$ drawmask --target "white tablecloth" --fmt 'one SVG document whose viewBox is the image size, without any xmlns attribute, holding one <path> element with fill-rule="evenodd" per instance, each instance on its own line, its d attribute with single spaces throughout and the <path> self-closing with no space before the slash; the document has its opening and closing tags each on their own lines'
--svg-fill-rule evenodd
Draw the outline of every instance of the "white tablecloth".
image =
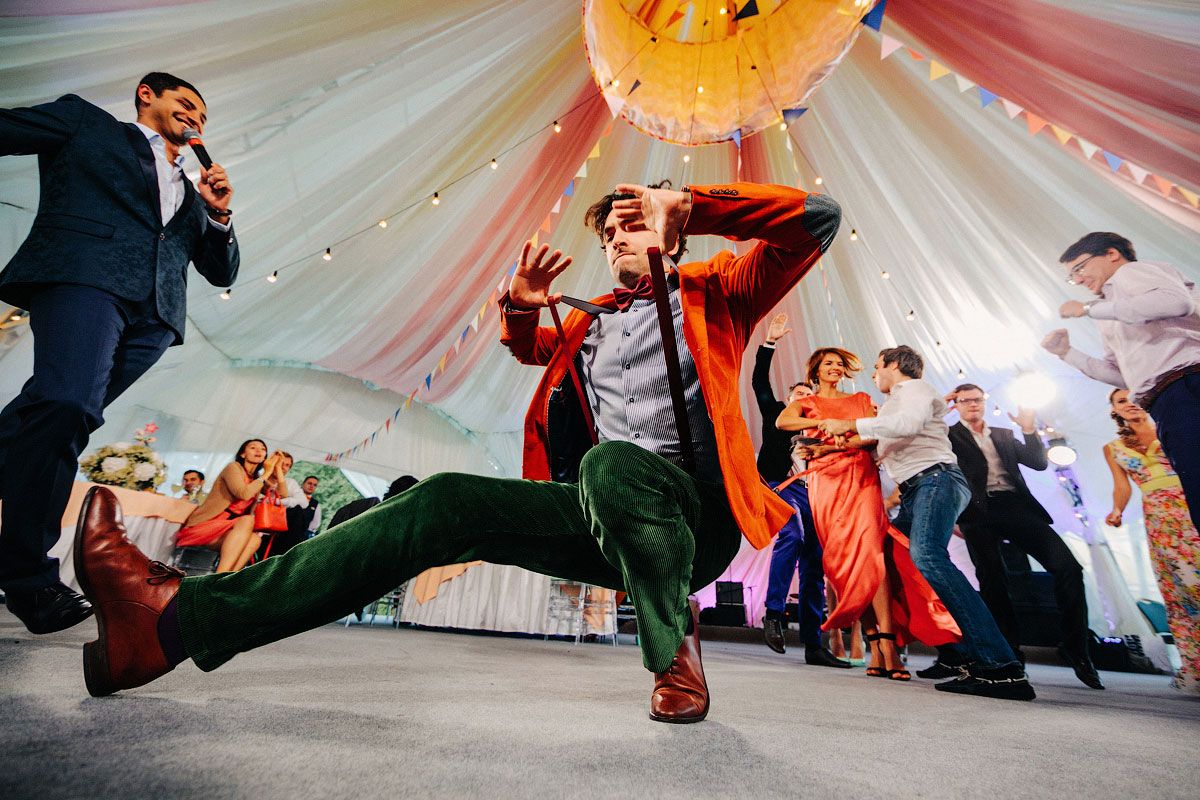
<svg viewBox="0 0 1200 800">
<path fill-rule="evenodd" d="M 182 524 L 161 518 L 149 517 L 128 517 L 124 519 L 128 537 L 136 546 L 152 560 L 158 560 L 165 563 L 170 561 L 174 548 L 175 537 Z M 62 528 L 60 539 L 50 551 L 49 555 L 60 560 L 59 572 L 62 582 L 76 591 L 82 591 L 76 579 L 73 556 L 74 526 Z"/>
</svg>

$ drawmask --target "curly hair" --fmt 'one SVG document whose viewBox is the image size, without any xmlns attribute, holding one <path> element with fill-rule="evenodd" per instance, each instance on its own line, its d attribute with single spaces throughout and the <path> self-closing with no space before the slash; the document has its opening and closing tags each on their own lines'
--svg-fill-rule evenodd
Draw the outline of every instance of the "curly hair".
<svg viewBox="0 0 1200 800">
<path fill-rule="evenodd" d="M 808 360 L 806 376 L 810 385 L 819 386 L 819 365 L 826 355 L 831 354 L 837 355 L 843 361 L 844 374 L 845 378 L 852 378 L 863 366 L 858 356 L 844 349 L 836 347 L 823 347 L 814 351 Z"/>
<path fill-rule="evenodd" d="M 1126 446 L 1132 449 L 1137 449 L 1138 440 L 1137 435 L 1127 421 L 1114 409 L 1110 410 L 1110 417 L 1114 422 L 1116 426 L 1118 435 L 1122 443 Z M 1118 388 L 1109 393 L 1108 399 L 1111 407 L 1113 403 L 1116 393 L 1125 390 Z"/>
<path fill-rule="evenodd" d="M 634 195 L 626 193 L 614 193 L 607 194 L 587 209 L 585 216 L 585 226 L 593 229 L 600 239 L 602 250 L 605 246 L 605 225 L 615 202 L 619 200 L 632 199 Z M 673 253 L 665 254 L 677 261 L 686 251 L 686 236 L 680 231 L 678 245 Z M 652 189 L 670 189 L 672 185 L 670 180 L 665 179 L 646 187 Z"/>
</svg>

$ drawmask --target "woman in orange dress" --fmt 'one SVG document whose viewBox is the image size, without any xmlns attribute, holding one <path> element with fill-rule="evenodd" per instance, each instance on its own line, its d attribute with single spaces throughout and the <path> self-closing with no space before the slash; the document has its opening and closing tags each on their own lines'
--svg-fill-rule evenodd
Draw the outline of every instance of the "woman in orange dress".
<svg viewBox="0 0 1200 800">
<path fill-rule="evenodd" d="M 208 497 L 189 517 L 177 535 L 177 547 L 200 546 L 221 551 L 216 572 L 238 571 L 246 565 L 258 548 L 259 539 L 254 530 L 253 505 L 259 494 L 266 488 L 274 488 L 283 496 L 286 492 L 286 483 L 282 478 L 280 453 L 274 453 L 268 459 L 266 443 L 259 439 L 250 439 L 241 445 L 234 460 L 223 469 L 214 482 Z"/>
<path fill-rule="evenodd" d="M 839 444 L 827 439 L 808 448 L 810 502 L 823 552 L 823 566 L 839 602 L 823 626 L 824 631 L 848 627 L 862 616 L 873 656 L 868 675 L 906 681 L 912 677 L 901 665 L 898 647 L 915 639 L 933 645 L 953 643 L 962 638 L 957 624 L 910 559 L 907 537 L 891 525 L 885 513 L 878 470 L 868 450 L 873 443 L 856 437 Z M 870 396 L 863 392 L 848 394 L 838 389 L 841 379 L 853 376 L 862 366 L 857 356 L 841 348 L 822 348 L 813 353 L 808 362 L 808 381 L 820 387 L 815 395 L 793 402 L 777 419 L 779 429 L 814 434 L 817 422 L 823 419 L 855 419 L 877 415 Z"/>
</svg>

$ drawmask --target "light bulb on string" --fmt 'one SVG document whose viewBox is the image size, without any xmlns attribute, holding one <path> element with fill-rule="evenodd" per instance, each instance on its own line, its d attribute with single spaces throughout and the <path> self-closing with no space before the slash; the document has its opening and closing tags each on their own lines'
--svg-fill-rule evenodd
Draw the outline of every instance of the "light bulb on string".
<svg viewBox="0 0 1200 800">
<path fill-rule="evenodd" d="M 378 223 L 378 227 L 382 229 L 386 229 L 388 225 L 388 221 L 385 219 L 380 219 Z"/>
<path fill-rule="evenodd" d="M 561 133 L 562 127 L 558 120 L 554 120 L 553 127 L 555 133 Z"/>
<path fill-rule="evenodd" d="M 331 248 L 327 247 L 323 255 L 323 259 L 326 261 L 331 261 L 332 257 Z"/>
<path fill-rule="evenodd" d="M 942 348 L 943 344 L 940 340 L 936 340 L 935 343 L 935 347 L 938 348 Z"/>
<path fill-rule="evenodd" d="M 610 83 L 612 87 L 616 88 L 620 86 L 620 82 L 619 79 L 615 78 L 613 79 L 612 79 Z"/>
<path fill-rule="evenodd" d="M 787 125 L 786 121 L 780 123 L 779 128 L 780 131 L 786 131 L 787 129 Z"/>
<path fill-rule="evenodd" d="M 911 322 L 915 320 L 915 310 L 910 310 L 906 315 L 906 320 Z"/>
<path fill-rule="evenodd" d="M 440 198 L 439 193 L 435 192 L 432 197 L 431 200 L 432 205 L 436 206 L 440 204 Z"/>
<path fill-rule="evenodd" d="M 885 280 L 891 279 L 890 278 L 890 274 L 887 270 L 883 270 L 882 272 L 881 270 L 881 278 Z"/>
<path fill-rule="evenodd" d="M 851 241 L 858 241 L 858 235 L 856 229 L 852 229 L 849 237 Z"/>
<path fill-rule="evenodd" d="M 689 163 L 690 161 L 690 155 L 686 154 L 683 157 L 683 162 L 685 163 Z"/>
<path fill-rule="evenodd" d="M 697 94 L 701 94 L 704 92 L 704 88 L 702 85 L 698 85 L 696 90 Z"/>
<path fill-rule="evenodd" d="M 995 405 L 993 411 L 993 416 L 1000 416 L 1002 412 L 998 405 Z"/>
<path fill-rule="evenodd" d="M 723 6 L 718 11 L 719 15 L 726 15 L 727 13 L 727 9 Z"/>
<path fill-rule="evenodd" d="M 960 380 L 964 380 L 966 376 L 964 370 L 960 368 L 957 373 L 957 378 Z"/>
<path fill-rule="evenodd" d="M 273 271 L 271 275 L 267 277 L 266 281 L 272 284 L 278 282 L 278 270 Z"/>
<path fill-rule="evenodd" d="M 231 296 L 231 289 L 227 289 L 220 294 L 220 298 L 224 301 L 230 300 Z"/>
<path fill-rule="evenodd" d="M 821 176 L 817 176 L 814 181 L 815 185 L 819 186 L 823 184 L 823 179 Z"/>
<path fill-rule="evenodd" d="M 492 160 L 491 158 L 490 166 L 492 170 L 494 170 L 498 169 L 498 163 L 497 159 L 493 158 Z"/>
</svg>

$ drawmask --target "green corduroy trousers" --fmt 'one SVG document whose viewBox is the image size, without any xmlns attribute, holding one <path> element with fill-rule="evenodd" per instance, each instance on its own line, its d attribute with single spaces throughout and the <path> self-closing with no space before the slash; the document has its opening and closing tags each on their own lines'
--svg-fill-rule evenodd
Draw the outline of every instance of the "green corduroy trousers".
<svg viewBox="0 0 1200 800">
<path fill-rule="evenodd" d="M 715 580 L 729 565 L 739 548 L 741 538 L 721 484 L 700 482 L 661 457 L 626 442 L 608 442 L 592 448 L 582 460 L 578 484 L 491 478 L 451 473 L 435 474 L 407 491 L 279 556 L 237 572 L 184 578 L 176 601 L 186 652 L 202 670 L 213 670 L 235 655 L 339 619 L 431 567 L 478 560 L 519 566 L 542 574 L 627 591 L 635 607 L 644 665 L 653 672 L 666 671 L 683 639 L 689 616 L 687 595 Z"/>
</svg>

